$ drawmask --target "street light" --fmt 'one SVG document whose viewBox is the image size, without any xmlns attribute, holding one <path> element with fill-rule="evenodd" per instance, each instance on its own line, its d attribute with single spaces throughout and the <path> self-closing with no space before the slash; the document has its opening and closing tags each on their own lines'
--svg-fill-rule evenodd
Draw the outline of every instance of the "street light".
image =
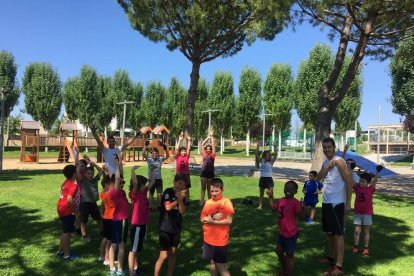
<svg viewBox="0 0 414 276">
<path fill-rule="evenodd" d="M 133 101 L 125 101 L 116 103 L 118 105 L 124 105 L 123 118 L 122 132 L 121 137 L 121 147 L 124 143 L 124 135 L 125 127 L 126 111 L 126 105 L 128 104 L 132 104 L 135 102 Z"/>
<path fill-rule="evenodd" d="M 3 168 L 3 153 L 4 135 L 4 108 L 5 110 L 4 101 L 5 95 L 7 91 L 5 88 L 0 88 L 0 120 L 1 124 L 0 131 L 0 173 L 2 172 Z"/>
<path fill-rule="evenodd" d="M 208 111 L 209 117 L 209 124 L 208 128 L 210 131 L 211 127 L 211 113 L 214 112 L 220 112 L 220 110 L 216 109 L 212 110 L 214 109 L 209 109 L 201 112 L 203 113 L 207 113 Z"/>
<path fill-rule="evenodd" d="M 260 118 L 262 118 L 263 122 L 263 126 L 262 141 L 263 151 L 265 148 L 265 141 L 264 143 L 265 139 L 265 120 L 266 116 L 272 115 L 276 115 L 275 114 L 267 113 L 268 114 L 264 113 L 262 113 L 258 115 L 255 115 Z"/>
</svg>

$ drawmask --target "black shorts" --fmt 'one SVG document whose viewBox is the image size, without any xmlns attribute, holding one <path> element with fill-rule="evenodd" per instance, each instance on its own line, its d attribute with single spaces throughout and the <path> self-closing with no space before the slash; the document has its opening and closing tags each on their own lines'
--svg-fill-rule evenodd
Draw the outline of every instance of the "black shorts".
<svg viewBox="0 0 414 276">
<path fill-rule="evenodd" d="M 189 174 L 186 174 L 187 178 L 187 182 L 186 189 L 191 188 L 191 178 Z"/>
<path fill-rule="evenodd" d="M 131 225 L 131 231 L 130 235 L 131 241 L 131 247 L 130 251 L 134 253 L 141 252 L 143 247 L 143 243 L 146 236 L 147 229 L 147 225 Z"/>
<path fill-rule="evenodd" d="M 305 203 L 307 202 L 304 203 L 305 207 L 310 207 L 315 208 L 317 203 Z"/>
<path fill-rule="evenodd" d="M 331 235 L 343 235 L 344 233 L 343 228 L 344 230 L 344 203 L 341 203 L 334 206 L 330 203 L 323 203 L 322 206 L 322 227 L 323 231 Z"/>
<path fill-rule="evenodd" d="M 201 173 L 200 177 L 203 177 L 209 179 L 213 179 L 215 176 L 214 171 L 201 171 Z"/>
<path fill-rule="evenodd" d="M 204 242 L 203 249 L 203 259 L 209 260 L 213 260 L 214 263 L 223 263 L 221 264 L 227 263 L 227 245 L 225 246 L 214 246 Z"/>
<path fill-rule="evenodd" d="M 108 219 L 103 219 L 102 222 L 103 230 L 103 234 L 102 232 L 103 237 L 107 239 L 107 240 L 111 240 L 111 230 L 112 220 Z"/>
<path fill-rule="evenodd" d="M 260 177 L 259 183 L 259 187 L 263 189 L 267 189 L 275 187 L 274 186 L 274 182 L 272 177 Z"/>
<path fill-rule="evenodd" d="M 159 232 L 159 240 L 160 250 L 163 251 L 167 251 L 172 247 L 173 247 L 177 248 L 180 242 L 180 233 L 173 233 Z"/>
<path fill-rule="evenodd" d="M 122 242 L 127 243 L 128 229 L 129 224 L 128 219 L 124 219 L 126 220 L 114 221 L 112 219 L 111 224 L 111 240 L 113 244 L 118 244 Z"/>
<path fill-rule="evenodd" d="M 88 202 L 81 202 L 80 204 L 81 222 L 86 224 L 88 221 L 89 216 L 90 214 L 93 219 L 94 220 L 100 220 L 102 219 L 101 216 L 99 209 L 96 203 Z"/>
<path fill-rule="evenodd" d="M 74 224 L 76 219 L 75 215 L 70 215 L 66 216 L 60 217 L 60 219 L 62 223 L 62 227 L 63 233 L 70 233 L 75 232 L 75 228 Z"/>
<path fill-rule="evenodd" d="M 150 194 L 154 194 L 155 190 L 156 190 L 158 194 L 162 194 L 163 192 L 163 180 L 161 179 L 155 179 L 154 184 L 151 188 L 150 190 Z"/>
<path fill-rule="evenodd" d="M 277 243 L 277 244 L 281 246 L 286 254 L 290 256 L 293 256 L 296 248 L 296 244 L 298 236 L 298 235 L 295 236 L 290 238 L 286 238 L 280 235 L 279 236 Z"/>
</svg>

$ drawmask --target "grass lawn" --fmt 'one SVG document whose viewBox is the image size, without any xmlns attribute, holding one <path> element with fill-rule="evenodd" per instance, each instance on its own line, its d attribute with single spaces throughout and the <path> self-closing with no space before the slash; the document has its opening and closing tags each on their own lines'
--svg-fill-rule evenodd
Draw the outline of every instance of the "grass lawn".
<svg viewBox="0 0 414 276">
<path fill-rule="evenodd" d="M 0 177 L 0 212 L 2 218 L 0 222 L 0 267 L 1 275 L 106 275 L 108 269 L 96 260 L 99 254 L 99 233 L 94 223 L 90 222 L 88 228 L 93 238 L 92 243 L 84 243 L 79 236 L 73 236 L 71 249 L 83 258 L 73 262 L 65 262 L 55 255 L 59 239 L 61 225 L 56 212 L 56 205 L 60 191 L 60 186 L 64 178 L 60 171 L 25 171 L 5 171 Z M 347 275 L 414 275 L 414 221 L 412 215 L 414 200 L 397 197 L 375 195 L 374 201 L 375 207 L 374 225 L 371 234 L 371 251 L 369 256 L 352 255 L 353 226 L 350 216 L 347 223 L 345 267 Z M 274 249 L 278 230 L 276 214 L 267 208 L 258 211 L 254 206 L 240 204 L 245 197 L 250 196 L 257 202 L 258 186 L 258 178 L 232 177 L 222 176 L 225 186 L 225 194 L 232 199 L 236 213 L 231 230 L 228 265 L 232 275 L 277 275 L 280 267 Z M 200 209 L 198 199 L 200 188 L 198 174 L 192 175 L 191 204 L 183 218 L 182 242 L 178 252 L 175 275 L 209 275 L 209 267 L 207 262 L 201 258 L 202 234 L 199 218 Z M 320 275 L 327 268 L 317 261 L 326 254 L 327 236 L 321 232 L 321 224 L 307 226 L 300 222 L 301 233 L 298 240 L 296 255 L 296 275 Z M 152 212 L 148 235 L 144 245 L 142 261 L 148 275 L 152 275 L 155 262 L 158 256 L 158 236 L 157 231 L 158 213 Z M 171 186 L 173 174 L 171 170 L 164 169 L 164 187 Z M 277 181 L 275 190 L 278 198 L 282 195 L 282 184 Z M 138 170 L 138 174 L 146 174 L 146 166 Z M 317 210 L 317 220 L 321 212 L 319 203 Z M 125 168 L 125 175 L 129 177 L 129 168 Z M 166 273 L 166 262 L 162 276 Z M 296 198 L 302 197 L 301 192 Z"/>
</svg>

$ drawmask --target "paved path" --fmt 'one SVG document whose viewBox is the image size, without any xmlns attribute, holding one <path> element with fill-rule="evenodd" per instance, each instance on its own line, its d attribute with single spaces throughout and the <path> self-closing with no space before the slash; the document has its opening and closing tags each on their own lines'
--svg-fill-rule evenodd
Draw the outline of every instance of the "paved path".
<svg viewBox="0 0 414 276">
<path fill-rule="evenodd" d="M 409 167 L 390 166 L 389 164 L 388 168 L 398 173 L 398 177 L 390 179 L 380 179 L 380 180 L 377 186 L 378 193 L 409 197 L 414 198 L 414 170 Z M 215 163 L 216 171 L 219 174 L 252 177 L 259 177 L 258 173 L 254 173 L 254 162 L 253 158 L 231 158 L 218 156 Z M 299 182 L 304 182 L 307 178 L 308 173 L 311 167 L 311 163 L 280 162 L 276 162 L 273 171 L 274 178 L 281 181 L 285 181 L 288 179 L 296 180 Z M 57 163 L 55 158 L 42 158 L 39 164 L 27 163 L 20 163 L 19 159 L 5 159 L 3 164 L 5 170 L 12 169 L 28 170 L 43 169 L 48 170 L 57 169 L 61 169 L 66 165 L 61 163 Z M 146 165 L 146 163 L 142 162 L 127 163 L 127 167 L 134 164 Z M 168 167 L 172 168 L 172 164 L 167 164 L 163 167 L 169 168 Z M 198 161 L 201 158 L 196 157 Z"/>
</svg>

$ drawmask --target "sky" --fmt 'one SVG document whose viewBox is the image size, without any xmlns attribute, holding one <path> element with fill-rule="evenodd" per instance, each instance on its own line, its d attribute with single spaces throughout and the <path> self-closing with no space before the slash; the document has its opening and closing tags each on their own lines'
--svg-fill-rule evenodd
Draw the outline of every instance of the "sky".
<svg viewBox="0 0 414 276">
<path fill-rule="evenodd" d="M 191 63 L 178 51 L 169 52 L 164 43 L 153 43 L 132 29 L 124 12 L 115 0 L 14 0 L 12 1 L 0 1 L 0 50 L 6 50 L 13 54 L 18 65 L 18 80 L 20 84 L 26 66 L 32 62 L 47 62 L 56 67 L 62 81 L 79 74 L 81 66 L 85 64 L 95 67 L 99 74 L 113 76 L 116 70 L 123 69 L 128 71 L 132 80 L 146 85 L 151 81 L 160 81 L 167 87 L 172 77 L 177 77 L 181 84 L 188 88 L 190 83 Z M 325 31 L 303 24 L 294 31 L 288 29 L 277 35 L 273 41 L 258 40 L 250 47 L 246 46 L 234 56 L 225 59 L 219 58 L 201 65 L 200 76 L 206 78 L 208 82 L 212 83 L 215 71 L 231 71 L 235 84 L 235 93 L 237 94 L 238 81 L 244 65 L 258 69 L 264 81 L 272 63 L 286 63 L 291 65 L 295 75 L 300 62 L 308 57 L 310 51 L 318 42 L 328 44 L 336 51 L 338 40 L 330 42 Z M 389 61 L 381 62 L 364 58 L 362 107 L 359 120 L 364 131 L 370 125 L 376 125 L 378 121 L 378 110 L 380 105 L 380 124 L 400 123 L 400 116 L 392 112 L 392 106 L 389 100 L 391 96 L 391 81 L 388 71 Z M 13 110 L 12 115 L 17 115 L 25 107 L 21 96 L 19 105 Z M 293 115 L 292 126 L 300 124 L 298 117 Z M 29 115 L 23 113 L 24 119 L 31 119 Z"/>
</svg>

